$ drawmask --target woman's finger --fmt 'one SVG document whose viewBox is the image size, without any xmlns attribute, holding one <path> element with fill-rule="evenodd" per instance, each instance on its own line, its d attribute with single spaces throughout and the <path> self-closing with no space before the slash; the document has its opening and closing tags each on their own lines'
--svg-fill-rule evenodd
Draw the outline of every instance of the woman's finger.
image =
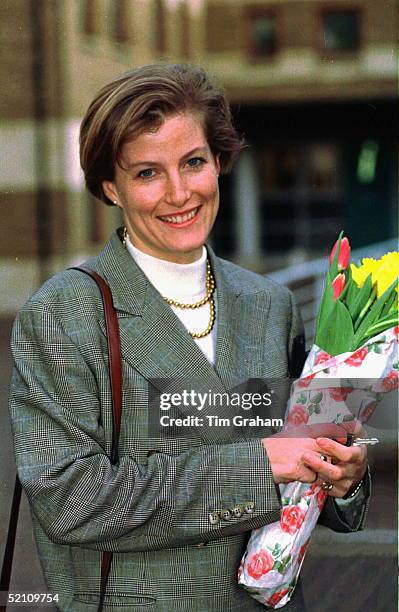
<svg viewBox="0 0 399 612">
<path fill-rule="evenodd" d="M 367 452 L 364 447 L 354 447 L 356 446 L 346 447 L 346 446 L 328 438 L 322 437 L 315 440 L 320 449 L 331 457 L 343 462 L 358 463 L 363 462 Z"/>
<path fill-rule="evenodd" d="M 346 479 L 350 480 L 355 475 L 356 471 L 351 464 L 334 464 L 322 459 L 319 453 L 310 451 L 307 451 L 303 456 L 304 464 L 313 471 L 318 473 L 319 480 L 330 482 L 337 482 Z"/>
</svg>

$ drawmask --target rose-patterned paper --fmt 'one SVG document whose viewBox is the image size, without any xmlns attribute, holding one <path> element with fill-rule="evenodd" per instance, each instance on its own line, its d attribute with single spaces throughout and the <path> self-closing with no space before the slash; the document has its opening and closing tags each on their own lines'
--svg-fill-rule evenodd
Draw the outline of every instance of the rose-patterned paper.
<svg viewBox="0 0 399 612">
<path fill-rule="evenodd" d="M 398 339 L 399 325 L 370 339 L 363 347 L 352 353 L 345 353 L 332 357 L 314 345 L 308 356 L 301 377 L 293 385 L 286 413 L 286 428 L 308 424 L 332 422 L 339 423 L 356 418 L 362 422 L 367 421 L 373 413 L 382 394 L 397 389 L 399 384 Z M 280 521 L 253 531 L 238 572 L 238 582 L 257 600 L 269 608 L 281 608 L 291 599 L 311 535 L 327 497 L 319 485 L 295 482 L 279 485 L 282 502 Z M 331 379 L 335 379 L 333 387 Z"/>
</svg>

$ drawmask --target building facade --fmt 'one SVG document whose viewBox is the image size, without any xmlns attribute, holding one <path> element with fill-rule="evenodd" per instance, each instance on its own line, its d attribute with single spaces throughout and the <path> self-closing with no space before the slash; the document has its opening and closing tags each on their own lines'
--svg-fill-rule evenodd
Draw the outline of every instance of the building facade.
<svg viewBox="0 0 399 612">
<path fill-rule="evenodd" d="M 236 125 L 249 142 L 230 176 L 221 178 L 221 212 L 211 239 L 217 252 L 262 272 L 325 253 L 340 229 L 345 227 L 355 247 L 390 237 L 395 232 L 396 198 L 397 112 L 396 1 L 354 0 L 90 0 L 2 0 L 2 56 L 0 64 L 4 92 L 0 106 L 5 154 L 0 169 L 3 216 L 0 245 L 1 282 L 4 289 L 2 312 L 13 312 L 48 275 L 98 250 L 120 219 L 119 210 L 95 201 L 85 190 L 78 158 L 79 122 L 94 93 L 106 82 L 131 67 L 161 59 L 199 63 L 216 76 L 224 86 L 233 105 Z"/>
</svg>

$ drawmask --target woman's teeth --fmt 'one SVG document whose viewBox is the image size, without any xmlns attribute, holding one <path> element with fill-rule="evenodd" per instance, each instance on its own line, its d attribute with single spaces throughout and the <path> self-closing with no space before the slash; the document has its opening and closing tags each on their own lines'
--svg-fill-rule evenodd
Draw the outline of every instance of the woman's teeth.
<svg viewBox="0 0 399 612">
<path fill-rule="evenodd" d="M 184 215 L 164 216 L 160 217 L 162 221 L 166 221 L 170 223 L 174 223 L 179 224 L 187 221 L 191 219 L 197 214 L 199 207 L 195 208 L 195 209 L 188 213 L 182 214 Z"/>
</svg>

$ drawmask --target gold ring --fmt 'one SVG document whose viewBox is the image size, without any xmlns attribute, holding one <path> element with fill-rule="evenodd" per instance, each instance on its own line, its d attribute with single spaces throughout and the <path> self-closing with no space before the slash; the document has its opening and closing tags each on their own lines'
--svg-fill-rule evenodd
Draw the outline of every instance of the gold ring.
<svg viewBox="0 0 399 612">
<path fill-rule="evenodd" d="M 333 487 L 333 484 L 329 483 L 325 481 L 323 481 L 321 485 L 321 489 L 324 491 L 331 491 Z"/>
</svg>

